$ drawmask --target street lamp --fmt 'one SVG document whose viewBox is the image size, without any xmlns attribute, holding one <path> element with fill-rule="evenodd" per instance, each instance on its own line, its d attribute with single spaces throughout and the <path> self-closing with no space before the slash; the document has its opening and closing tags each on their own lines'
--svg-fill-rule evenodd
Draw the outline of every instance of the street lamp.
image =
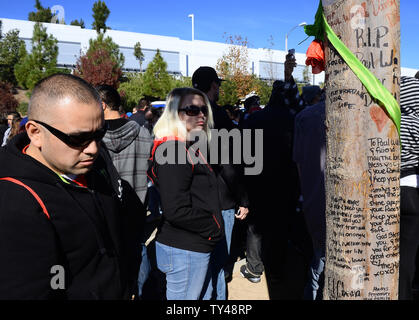
<svg viewBox="0 0 419 320">
<path fill-rule="evenodd" d="M 189 14 L 188 17 L 192 19 L 192 41 L 194 41 L 194 14 Z"/>
<path fill-rule="evenodd" d="M 297 25 L 290 30 L 286 35 L 285 40 L 285 51 L 288 52 L 288 36 L 292 31 L 298 27 L 306 26 L 308 24 L 305 22 L 303 22 L 298 25 Z"/>
</svg>

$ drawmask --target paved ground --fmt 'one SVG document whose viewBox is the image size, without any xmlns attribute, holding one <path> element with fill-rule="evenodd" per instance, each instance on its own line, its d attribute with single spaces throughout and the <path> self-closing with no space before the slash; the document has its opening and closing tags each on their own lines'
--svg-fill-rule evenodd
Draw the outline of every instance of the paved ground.
<svg viewBox="0 0 419 320">
<path fill-rule="evenodd" d="M 252 283 L 240 275 L 240 268 L 246 261 L 244 252 L 240 252 L 234 266 L 232 274 L 232 279 L 228 284 L 228 300 L 270 300 L 265 274 L 262 273 L 261 282 L 257 283 Z M 273 296 L 272 299 L 299 299 L 299 295 L 302 283 L 298 283 L 304 280 L 304 275 L 306 271 L 303 270 L 304 265 L 301 254 L 291 248 L 288 253 L 288 262 L 284 272 L 290 276 L 281 282 L 277 282 L 278 284 L 271 283 L 271 288 Z M 166 294 L 163 292 L 156 292 L 156 288 L 164 289 L 165 285 L 158 271 L 153 274 L 151 281 L 145 285 L 144 291 L 152 295 L 146 295 L 145 300 L 159 300 Z M 153 241 L 156 231 L 157 221 L 146 224 L 146 232 L 148 240 L 146 244 L 149 249 L 149 255 L 154 252 Z M 282 292 L 287 292 L 286 296 L 275 295 Z"/>
<path fill-rule="evenodd" d="M 269 300 L 267 285 L 265 275 L 263 274 L 259 283 L 252 283 L 248 280 L 244 278 L 240 275 L 240 266 L 244 265 L 246 261 L 245 259 L 241 259 L 240 261 L 236 262 L 233 270 L 233 274 L 232 279 L 228 284 L 228 300 Z"/>
<path fill-rule="evenodd" d="M 261 282 L 257 283 L 252 283 L 240 275 L 240 267 L 246 262 L 245 258 L 241 259 L 235 263 L 232 276 L 232 280 L 228 284 L 228 300 L 269 300 L 267 285 L 264 273 L 261 278 Z M 146 244 L 147 246 L 151 243 L 154 238 L 156 231 L 156 223 L 147 224 L 147 228 L 150 235 Z M 157 296 L 152 296 L 148 298 L 154 300 L 160 298 Z M 159 285 L 154 282 L 151 284 L 147 284 L 152 286 Z"/>
<path fill-rule="evenodd" d="M 228 284 L 228 300 L 270 300 L 269 296 L 265 274 L 262 273 L 261 282 L 257 283 L 252 283 L 240 275 L 240 267 L 245 264 L 246 260 L 247 259 L 239 257 L 233 268 L 232 279 Z M 302 258 L 302 254 L 295 250 L 290 250 L 288 256 L 289 262 L 286 271 L 290 276 L 292 283 L 288 283 L 289 293 L 291 299 L 298 300 L 298 292 L 302 290 L 301 285 L 304 285 L 303 280 L 303 275 L 306 271 L 302 269 L 304 265 Z M 151 281 L 146 284 L 147 290 L 151 295 L 147 296 L 145 300 L 161 300 L 165 294 L 164 289 L 165 283 L 158 277 L 151 277 Z M 157 220 L 156 222 L 147 224 L 147 230 L 149 237 L 148 241 L 146 243 L 147 245 L 151 244 L 156 232 Z M 414 300 L 419 301 L 419 288 L 414 291 Z M 297 292 L 292 292 L 292 287 L 297 287 Z M 160 287 L 161 292 L 158 291 Z M 151 247 L 151 253 L 153 250 Z"/>
</svg>

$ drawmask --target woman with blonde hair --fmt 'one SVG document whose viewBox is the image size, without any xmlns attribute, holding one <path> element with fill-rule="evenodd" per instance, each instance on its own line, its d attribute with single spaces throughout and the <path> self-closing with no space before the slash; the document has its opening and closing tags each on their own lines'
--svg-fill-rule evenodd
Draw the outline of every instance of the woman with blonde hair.
<svg viewBox="0 0 419 320">
<path fill-rule="evenodd" d="M 210 104 L 206 95 L 197 89 L 189 88 L 179 88 L 173 90 L 168 96 L 165 110 L 153 129 L 156 138 L 152 152 L 152 163 L 149 169 L 149 176 L 160 192 L 163 215 L 156 236 L 156 252 L 157 266 L 166 276 L 167 285 L 166 294 L 167 300 L 197 300 L 203 297 L 203 290 L 211 254 L 216 245 L 224 236 L 224 228 L 218 196 L 217 179 L 212 168 L 205 159 L 203 148 L 207 148 L 207 144 L 200 144 L 201 148 L 196 148 L 194 137 L 200 134 L 204 139 L 204 143 L 211 139 L 210 130 L 213 125 L 213 121 Z"/>
</svg>

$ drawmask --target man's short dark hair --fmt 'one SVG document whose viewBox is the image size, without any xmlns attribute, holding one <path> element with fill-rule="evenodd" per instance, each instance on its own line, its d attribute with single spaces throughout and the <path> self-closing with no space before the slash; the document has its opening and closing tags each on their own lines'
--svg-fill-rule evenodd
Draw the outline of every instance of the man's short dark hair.
<svg viewBox="0 0 419 320">
<path fill-rule="evenodd" d="M 118 92 L 114 87 L 107 85 L 101 85 L 96 87 L 96 89 L 100 95 L 101 99 L 111 110 L 115 111 L 119 111 L 120 109 L 121 104 L 121 100 L 120 96 Z"/>
<path fill-rule="evenodd" d="M 145 98 L 141 98 L 139 102 L 137 108 L 139 108 L 139 110 L 143 110 L 150 105 L 150 101 Z"/>
<path fill-rule="evenodd" d="M 19 112 L 15 111 L 8 111 L 7 113 L 7 117 L 8 116 L 12 115 L 13 117 L 13 119 L 17 119 L 21 118 L 21 116 Z"/>
<path fill-rule="evenodd" d="M 419 71 L 418 71 L 415 76 L 416 79 L 419 79 Z"/>
<path fill-rule="evenodd" d="M 88 104 L 93 103 L 100 105 L 100 96 L 93 86 L 79 77 L 69 74 L 58 73 L 49 76 L 39 81 L 33 89 L 28 108 L 28 118 L 30 119 L 43 120 L 50 112 L 49 108 L 54 101 L 67 97 L 71 97 L 80 102 Z"/>
<path fill-rule="evenodd" d="M 315 85 L 313 86 L 306 86 L 302 88 L 302 97 L 305 102 L 310 105 L 317 96 L 321 95 L 322 91 L 320 87 Z"/>
</svg>

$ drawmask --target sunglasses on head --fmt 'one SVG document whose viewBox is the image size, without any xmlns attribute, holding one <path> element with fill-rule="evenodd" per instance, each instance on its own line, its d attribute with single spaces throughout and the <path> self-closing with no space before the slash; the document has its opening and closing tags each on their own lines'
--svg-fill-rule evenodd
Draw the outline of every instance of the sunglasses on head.
<svg viewBox="0 0 419 320">
<path fill-rule="evenodd" d="M 86 132 L 74 134 L 68 134 L 64 133 L 57 129 L 45 123 L 35 120 L 31 120 L 41 125 L 46 128 L 49 132 L 69 146 L 77 148 L 85 148 L 94 140 L 97 142 L 101 141 L 106 133 L 107 129 L 106 123 L 102 128 L 97 130 L 93 132 Z"/>
<path fill-rule="evenodd" d="M 208 116 L 208 107 L 205 105 L 200 106 L 194 105 L 189 105 L 179 109 L 178 111 L 182 111 L 186 113 L 189 116 L 198 116 L 200 113 L 201 112 L 205 115 L 203 116 Z"/>
</svg>

